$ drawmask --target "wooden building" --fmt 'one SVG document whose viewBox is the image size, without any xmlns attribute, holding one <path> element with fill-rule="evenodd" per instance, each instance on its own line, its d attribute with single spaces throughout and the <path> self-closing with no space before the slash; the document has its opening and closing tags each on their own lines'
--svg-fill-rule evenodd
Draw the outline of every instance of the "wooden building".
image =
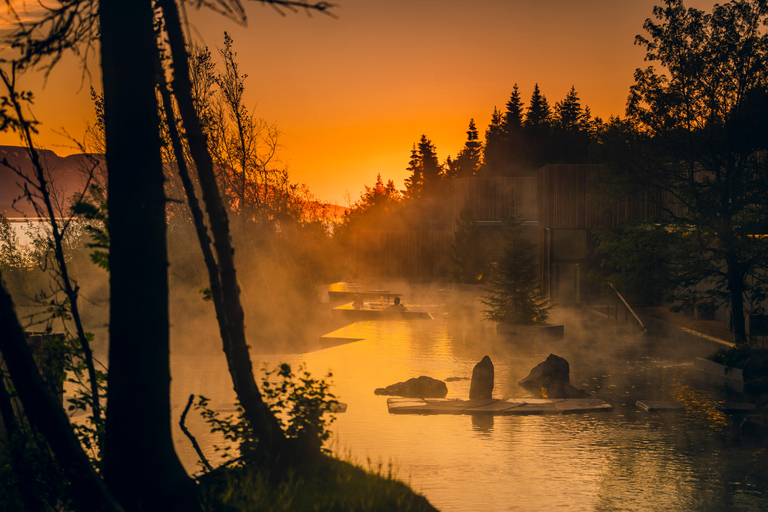
<svg viewBox="0 0 768 512">
<path fill-rule="evenodd" d="M 451 215 L 455 220 L 463 208 L 471 208 L 480 227 L 485 230 L 493 244 L 501 244 L 500 232 L 503 222 L 511 215 L 513 203 L 517 214 L 523 221 L 526 232 L 538 250 L 542 287 L 548 297 L 559 304 L 578 303 L 583 299 L 583 278 L 594 263 L 593 229 L 600 228 L 616 229 L 626 221 L 647 219 L 659 214 L 654 207 L 655 202 L 636 197 L 629 201 L 617 201 L 606 195 L 597 194 L 593 183 L 602 168 L 598 165 L 546 165 L 534 177 L 469 177 L 452 180 Z M 366 275 L 380 277 L 398 277 L 412 279 L 444 279 L 450 277 L 453 230 L 410 231 L 406 230 L 372 231 L 355 232 L 355 259 L 357 270 Z"/>
</svg>

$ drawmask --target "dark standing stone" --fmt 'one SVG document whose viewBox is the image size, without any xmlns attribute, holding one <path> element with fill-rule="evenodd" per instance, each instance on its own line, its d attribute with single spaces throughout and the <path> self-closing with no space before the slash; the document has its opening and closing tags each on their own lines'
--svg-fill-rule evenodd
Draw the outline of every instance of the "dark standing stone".
<svg viewBox="0 0 768 512">
<path fill-rule="evenodd" d="M 545 361 L 533 368 L 527 377 L 520 381 L 519 385 L 532 392 L 538 392 L 549 398 L 585 398 L 591 396 L 586 391 L 576 388 L 570 384 L 569 367 L 569 363 L 565 359 L 550 353 Z"/>
<path fill-rule="evenodd" d="M 520 381 L 519 385 L 529 390 L 534 391 L 540 390 L 541 387 L 545 387 L 549 382 L 554 381 L 565 383 L 570 383 L 569 370 L 569 363 L 565 359 L 550 353 L 545 361 L 539 364 L 530 371 L 529 375 Z"/>
<path fill-rule="evenodd" d="M 491 398 L 494 385 L 494 366 L 487 354 L 480 362 L 475 365 L 472 376 L 469 395 L 469 399 L 486 398 Z"/>
<path fill-rule="evenodd" d="M 444 398 L 447 394 L 447 387 L 445 382 L 425 376 L 421 376 L 417 378 L 411 378 L 404 382 L 400 382 L 383 388 L 378 388 L 373 392 L 377 395 L 399 396 L 413 398 Z"/>
</svg>

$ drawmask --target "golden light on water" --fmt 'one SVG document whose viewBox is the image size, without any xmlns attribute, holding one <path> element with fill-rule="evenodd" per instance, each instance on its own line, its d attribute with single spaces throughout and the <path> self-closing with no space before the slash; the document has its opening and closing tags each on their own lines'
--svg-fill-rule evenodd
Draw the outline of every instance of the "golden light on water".
<svg viewBox="0 0 768 512">
<path fill-rule="evenodd" d="M 643 337 L 595 339 L 593 333 L 570 332 L 562 344 L 544 347 L 497 337 L 491 326 L 476 320 L 462 322 L 437 315 L 433 321 L 358 321 L 329 334 L 336 338 L 359 340 L 302 354 L 253 356 L 274 366 L 280 362 L 305 363 L 314 376 L 333 371 L 334 392 L 349 408 L 336 419 L 332 449 L 364 466 L 397 467 L 397 476 L 422 492 L 442 511 L 473 510 L 479 503 L 486 510 L 710 510 L 701 500 L 716 491 L 734 456 L 718 441 L 733 423 L 715 408 L 716 394 L 692 387 L 686 375 L 692 365 L 657 357 L 635 359 L 636 346 L 644 344 Z M 610 375 L 603 375 L 607 400 L 616 408 L 612 413 L 517 416 L 394 415 L 387 412 L 386 397 L 373 395 L 373 389 L 423 375 L 436 378 L 465 377 L 448 383 L 448 398 L 467 398 L 472 367 L 486 354 L 495 364 L 495 399 L 527 396 L 516 383 L 551 352 L 567 356 L 571 364 L 572 382 L 577 386 L 604 367 L 611 368 Z M 222 360 L 209 362 L 204 376 L 199 373 L 199 356 L 173 360 L 174 404 L 191 392 L 206 394 L 225 413 L 234 396 Z M 684 413 L 644 413 L 633 406 L 640 396 L 683 403 Z M 194 469 L 195 454 L 177 431 L 176 444 L 188 468 Z"/>
</svg>

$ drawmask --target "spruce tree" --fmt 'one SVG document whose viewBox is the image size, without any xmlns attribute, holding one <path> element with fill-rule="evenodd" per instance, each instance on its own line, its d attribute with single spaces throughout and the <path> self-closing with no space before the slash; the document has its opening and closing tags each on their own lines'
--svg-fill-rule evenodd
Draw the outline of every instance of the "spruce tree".
<svg viewBox="0 0 768 512">
<path fill-rule="evenodd" d="M 500 260 L 492 265 L 492 272 L 487 293 L 481 300 L 489 309 L 483 311 L 488 320 L 499 323 L 507 323 L 521 325 L 539 325 L 545 323 L 552 306 L 542 295 L 539 283 L 539 270 L 533 245 L 524 235 L 522 220 L 516 215 L 514 205 L 511 214 L 504 224 L 503 237 L 504 243 Z"/>
<path fill-rule="evenodd" d="M 474 119 L 470 119 L 467 137 L 464 147 L 459 153 L 456 160 L 448 162 L 449 168 L 453 177 L 459 178 L 476 175 L 480 168 L 483 146 L 479 138 Z"/>
<path fill-rule="evenodd" d="M 512 172 L 519 171 L 526 167 L 528 158 L 526 141 L 522 130 L 524 106 L 520 96 L 518 85 L 515 83 L 510 99 L 507 103 L 503 119 L 502 128 L 506 142 L 506 152 L 507 166 Z"/>
<path fill-rule="evenodd" d="M 585 115 L 580 103 L 580 100 L 573 85 L 563 101 L 555 103 L 555 125 L 563 131 L 570 132 L 579 131 L 581 128 L 581 123 L 584 116 Z"/>
<path fill-rule="evenodd" d="M 546 98 L 541 92 L 536 83 L 527 109 L 526 116 L 523 126 L 525 134 L 529 144 L 530 152 L 530 162 L 536 168 L 547 163 L 550 153 L 551 145 L 550 134 L 551 136 L 552 114 Z"/>
<path fill-rule="evenodd" d="M 443 169 L 439 162 L 435 146 L 432 141 L 423 134 L 417 146 L 418 150 L 418 155 L 421 165 L 422 189 L 422 195 L 433 195 L 438 192 L 440 182 L 442 179 Z"/>
<path fill-rule="evenodd" d="M 495 107 L 492 115 L 491 122 L 486 130 L 485 139 L 485 145 L 483 153 L 483 165 L 480 173 L 487 176 L 500 175 L 507 161 L 506 156 L 506 143 L 502 126 L 502 113 Z"/>
<path fill-rule="evenodd" d="M 552 114 L 547 99 L 541 92 L 537 84 L 535 84 L 529 105 L 526 112 L 526 118 L 523 126 L 530 130 L 535 130 L 546 134 L 550 128 Z"/>
<path fill-rule="evenodd" d="M 409 163 L 406 169 L 410 174 L 410 176 L 404 180 L 406 188 L 404 192 L 404 197 L 411 199 L 417 198 L 421 195 L 421 191 L 423 183 L 423 168 L 420 156 L 416 148 L 416 143 L 412 147 Z"/>
<path fill-rule="evenodd" d="M 589 114 L 582 109 L 578 95 L 572 86 L 566 97 L 555 105 L 555 113 L 553 125 L 551 152 L 553 159 L 552 163 L 584 163 L 587 159 L 589 140 Z"/>
</svg>

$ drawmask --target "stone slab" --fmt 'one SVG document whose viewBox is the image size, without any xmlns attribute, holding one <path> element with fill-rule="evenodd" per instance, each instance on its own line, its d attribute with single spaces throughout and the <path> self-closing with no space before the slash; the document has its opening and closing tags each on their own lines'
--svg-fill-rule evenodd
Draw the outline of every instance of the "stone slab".
<svg viewBox="0 0 768 512">
<path fill-rule="evenodd" d="M 506 412 L 514 408 L 524 405 L 524 402 L 520 401 L 515 401 L 499 400 L 495 402 L 487 405 L 468 408 L 465 410 L 465 414 L 506 414 Z"/>
<path fill-rule="evenodd" d="M 472 399 L 468 400 L 454 399 L 425 399 L 428 405 L 435 406 L 451 407 L 463 409 L 486 406 L 500 401 L 499 400 L 490 398 L 492 399 Z"/>
<path fill-rule="evenodd" d="M 581 413 L 593 411 L 609 411 L 613 409 L 611 405 L 599 399 L 538 399 L 530 398 L 497 400 L 499 399 L 475 399 L 471 400 L 451 399 L 424 399 L 402 398 L 388 398 L 387 403 L 389 412 L 393 414 L 476 414 L 509 415 L 529 415 L 544 414 Z"/>
<path fill-rule="evenodd" d="M 556 408 L 554 403 L 545 403 L 541 404 L 524 404 L 514 408 L 504 411 L 504 414 L 519 415 L 528 415 L 551 414 L 561 414 L 560 410 Z"/>
<path fill-rule="evenodd" d="M 426 405 L 426 401 L 422 399 L 402 398 L 388 398 L 387 401 L 388 411 L 391 413 L 404 413 L 408 409 L 416 408 L 421 407 Z"/>
<path fill-rule="evenodd" d="M 566 400 L 554 404 L 554 407 L 564 413 L 571 413 L 597 411 L 609 411 L 614 410 L 612 406 L 604 401 L 599 399 L 575 399 L 571 400 Z"/>
<path fill-rule="evenodd" d="M 638 400 L 636 403 L 636 407 L 647 412 L 679 412 L 683 410 L 683 405 L 675 402 L 652 401 L 648 400 Z"/>
<path fill-rule="evenodd" d="M 736 403 L 726 402 L 716 404 L 717 409 L 726 413 L 748 413 L 753 412 L 757 409 L 754 404 L 746 403 Z"/>
</svg>

